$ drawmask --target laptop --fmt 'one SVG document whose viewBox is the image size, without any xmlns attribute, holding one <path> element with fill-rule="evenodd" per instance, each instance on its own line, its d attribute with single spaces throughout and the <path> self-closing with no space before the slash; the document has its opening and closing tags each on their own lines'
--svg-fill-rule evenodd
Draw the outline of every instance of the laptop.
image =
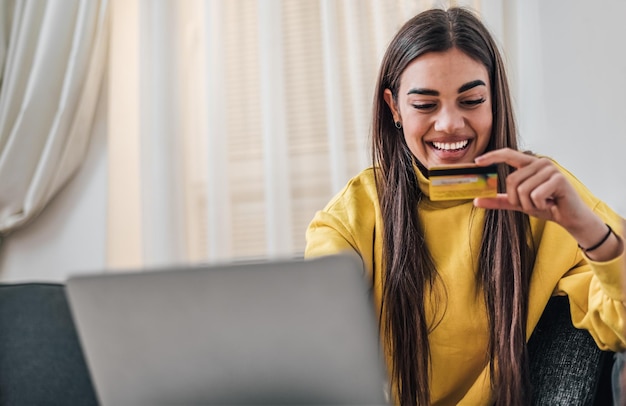
<svg viewBox="0 0 626 406">
<path fill-rule="evenodd" d="M 292 259 L 186 267 L 133 272 L 80 275 L 69 277 L 66 286 L 71 310 L 98 398 L 102 405 L 321 404 L 385 405 L 385 370 L 380 350 L 378 329 L 369 286 L 365 280 L 361 261 L 354 256 L 336 255 L 307 260 Z"/>
</svg>

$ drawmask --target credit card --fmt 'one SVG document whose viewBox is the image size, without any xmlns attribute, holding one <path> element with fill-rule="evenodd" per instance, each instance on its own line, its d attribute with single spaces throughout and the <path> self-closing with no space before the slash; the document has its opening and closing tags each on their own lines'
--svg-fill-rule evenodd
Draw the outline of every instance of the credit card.
<svg viewBox="0 0 626 406">
<path fill-rule="evenodd" d="M 429 192 L 431 200 L 436 201 L 450 200 L 471 199 L 478 197 L 495 197 L 497 194 L 497 180 L 498 178 L 496 165 L 484 166 L 479 166 L 475 164 L 459 164 L 457 165 L 451 165 L 432 167 L 428 170 L 430 185 Z"/>
</svg>

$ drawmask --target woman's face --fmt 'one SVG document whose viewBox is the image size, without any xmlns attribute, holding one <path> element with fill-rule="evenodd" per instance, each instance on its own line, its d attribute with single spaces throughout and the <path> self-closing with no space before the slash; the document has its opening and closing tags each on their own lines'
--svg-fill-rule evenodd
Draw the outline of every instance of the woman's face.
<svg viewBox="0 0 626 406">
<path fill-rule="evenodd" d="M 413 60 L 402 73 L 397 98 L 394 102 L 390 89 L 385 90 L 384 97 L 392 112 L 395 121 L 401 123 L 407 145 L 420 162 L 426 167 L 459 163 L 472 163 L 476 157 L 485 152 L 490 138 L 492 125 L 491 92 L 488 73 L 485 66 L 454 47 L 446 52 L 433 52 L 427 53 Z"/>
</svg>

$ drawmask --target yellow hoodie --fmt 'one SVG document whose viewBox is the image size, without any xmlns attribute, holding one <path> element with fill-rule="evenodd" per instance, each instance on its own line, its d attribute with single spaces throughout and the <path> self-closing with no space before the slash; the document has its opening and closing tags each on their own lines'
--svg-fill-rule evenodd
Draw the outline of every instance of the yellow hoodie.
<svg viewBox="0 0 626 406">
<path fill-rule="evenodd" d="M 492 404 L 487 355 L 488 323 L 482 294 L 475 293 L 475 279 L 485 211 L 474 207 L 471 200 L 435 202 L 425 197 L 420 203 L 418 211 L 428 247 L 445 288 L 445 303 L 437 303 L 436 308 L 425 302 L 426 318 L 433 321 L 443 314 L 441 321 L 429 336 L 432 365 L 431 382 L 431 400 L 434 405 L 463 404 L 471 405 Z M 569 295 L 573 325 L 589 331 L 602 350 L 623 351 L 626 347 L 625 325 L 626 315 L 626 295 L 622 289 L 623 256 L 607 262 L 594 262 L 587 258 L 578 247 L 576 241 L 558 224 L 531 217 L 531 228 L 537 252 L 530 288 L 527 327 L 528 340 L 551 295 Z M 307 231 L 306 257 L 334 254 L 347 250 L 354 250 L 360 255 L 373 286 L 376 311 L 380 311 L 382 292 L 382 253 L 381 214 L 374 180 L 373 169 L 369 168 L 357 175 L 329 203 L 322 211 L 317 212 Z M 585 203 L 619 234 L 623 236 L 622 218 L 590 193 L 579 180 L 559 166 L 581 196 Z M 416 169 L 421 190 L 428 198 L 428 180 Z M 387 355 L 388 365 L 392 360 Z"/>
</svg>

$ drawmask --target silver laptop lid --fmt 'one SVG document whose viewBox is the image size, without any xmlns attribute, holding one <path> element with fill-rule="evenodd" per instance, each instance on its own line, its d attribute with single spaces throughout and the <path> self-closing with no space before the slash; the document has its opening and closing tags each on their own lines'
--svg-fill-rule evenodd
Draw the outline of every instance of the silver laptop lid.
<svg viewBox="0 0 626 406">
<path fill-rule="evenodd" d="M 368 285 L 364 279 L 361 261 L 351 256 L 331 256 L 309 260 L 291 260 L 190 267 L 129 273 L 112 273 L 70 277 L 67 283 L 68 298 L 98 397 L 103 405 L 264 404 L 384 404 L 385 373 L 379 347 L 378 330 Z"/>
</svg>

